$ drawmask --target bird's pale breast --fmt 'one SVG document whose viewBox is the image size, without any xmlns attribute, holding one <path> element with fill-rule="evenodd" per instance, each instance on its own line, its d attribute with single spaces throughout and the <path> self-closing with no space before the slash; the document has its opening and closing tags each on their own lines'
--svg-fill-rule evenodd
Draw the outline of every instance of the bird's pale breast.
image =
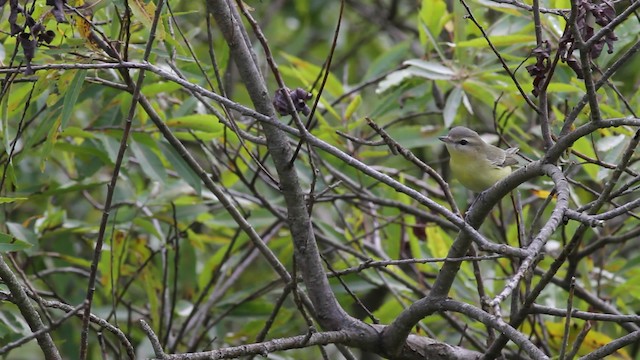
<svg viewBox="0 0 640 360">
<path fill-rule="evenodd" d="M 502 167 L 496 166 L 492 164 L 485 158 L 479 158 L 475 152 L 473 155 L 462 153 L 451 153 L 450 167 L 454 177 L 464 186 L 469 189 L 476 192 L 481 192 L 487 189 L 503 178 L 509 175 L 512 171 L 510 166 Z"/>
</svg>

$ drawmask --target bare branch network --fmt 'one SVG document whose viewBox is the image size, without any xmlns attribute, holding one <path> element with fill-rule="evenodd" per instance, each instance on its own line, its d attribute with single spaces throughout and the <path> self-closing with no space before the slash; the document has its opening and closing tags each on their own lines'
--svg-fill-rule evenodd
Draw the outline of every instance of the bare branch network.
<svg viewBox="0 0 640 360">
<path fill-rule="evenodd" d="M 392 359 L 601 358 L 611 355 L 630 359 L 639 352 L 640 318 L 634 313 L 640 299 L 626 283 L 636 275 L 626 261 L 638 260 L 640 174 L 636 149 L 640 140 L 639 77 L 626 84 L 623 73 L 636 62 L 640 44 L 632 16 L 640 4 L 573 0 L 570 9 L 555 9 L 504 0 L 485 3 L 424 0 L 420 5 L 396 4 L 389 9 L 354 0 L 323 4 L 323 21 L 314 12 L 315 2 L 294 5 L 212 0 L 187 5 L 164 1 L 112 3 L 100 8 L 61 1 L 1 2 L 8 8 L 6 38 L 12 40 L 12 55 L 0 69 L 3 118 L 0 191 L 3 221 L 0 227 L 0 316 L 10 324 L 0 328 L 0 355 L 12 354 L 34 339 L 45 359 L 152 356 L 157 359 L 221 359 L 262 356 L 277 352 L 286 358 L 359 358 L 359 352 Z M 471 195 L 449 179 L 445 154 L 434 139 L 455 123 L 499 133 L 501 140 L 517 143 L 526 157 L 514 172 L 480 194 Z M 313 26 L 292 21 L 306 5 L 305 20 L 321 28 L 295 32 L 314 39 L 293 55 L 299 39 L 271 23 L 272 17 L 291 26 Z M 365 57 L 396 41 L 398 46 L 374 61 Z M 78 354 L 68 355 L 64 341 L 77 345 Z M 72 48 L 74 35 L 84 41 L 84 48 Z M 359 84 L 348 86 L 353 72 L 361 76 Z M 382 24 L 363 30 L 361 22 Z"/>
</svg>

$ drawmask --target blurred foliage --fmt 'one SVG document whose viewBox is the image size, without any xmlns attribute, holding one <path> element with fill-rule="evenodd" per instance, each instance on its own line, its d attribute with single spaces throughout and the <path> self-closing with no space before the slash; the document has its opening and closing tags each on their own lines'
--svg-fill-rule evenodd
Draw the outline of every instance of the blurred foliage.
<svg viewBox="0 0 640 360">
<path fill-rule="evenodd" d="M 364 140 L 379 140 L 363 119 L 369 117 L 428 164 L 447 175 L 445 151 L 437 139 L 449 126 L 464 125 L 485 133 L 497 133 L 528 157 L 538 159 L 544 152 L 538 120 L 503 67 L 509 68 L 527 96 L 532 98 L 533 80 L 524 67 L 536 63 L 530 52 L 536 47 L 533 17 L 528 11 L 484 0 L 466 2 L 505 64 L 501 64 L 459 1 L 425 0 L 421 2 L 348 0 L 346 4 L 330 70 L 311 129 L 313 135 L 446 204 L 438 185 L 411 163 L 389 153 L 388 148 L 365 146 L 339 135 L 336 130 Z M 64 12 L 68 23 L 58 22 L 44 0 L 28 1 L 32 17 L 55 35 L 49 44 L 40 40 L 31 60 L 11 33 L 9 4 L 3 7 L 0 52 L 2 72 L 0 147 L 0 252 L 11 257 L 41 296 L 74 306 L 83 301 L 108 182 L 113 171 L 131 96 L 115 64 L 98 44 L 77 12 Z M 114 198 L 101 259 L 93 312 L 125 331 L 142 359 L 152 352 L 135 320 L 146 319 L 161 338 L 168 337 L 175 353 L 254 342 L 284 291 L 281 282 L 230 216 L 138 106 Z M 296 163 L 304 188 L 319 194 L 313 207 L 313 219 L 327 263 L 336 271 L 359 265 L 367 259 L 444 258 L 457 230 L 424 221 L 414 200 L 380 184 L 339 160 L 321 152 L 301 155 Z M 293 270 L 293 245 L 284 223 L 285 205 L 277 187 L 259 168 L 273 172 L 265 146 L 241 139 L 217 119 L 218 114 L 231 114 L 212 101 L 204 105 L 182 86 L 158 74 L 148 71 L 141 92 L 216 182 L 220 184 L 286 267 Z M 245 1 L 262 29 L 288 88 L 304 88 L 317 96 L 337 23 L 340 2 L 295 0 L 291 1 Z M 178 69 L 184 79 L 252 107 L 216 25 L 207 20 L 204 2 L 168 2 L 149 62 L 164 70 Z M 402 309 L 426 292 L 439 262 L 363 271 L 341 277 L 350 292 L 333 277 L 330 281 L 342 305 L 357 312 L 351 292 L 365 299 L 372 292 L 371 313 L 382 323 L 390 323 Z M 635 264 L 640 260 L 637 246 L 621 241 L 580 262 L 577 282 L 625 312 L 634 313 L 640 305 Z M 613 170 L 598 162 L 616 164 L 634 132 L 625 127 L 601 130 L 574 143 L 566 173 L 578 185 L 571 188 L 574 207 L 590 203 Z M 91 6 L 73 3 L 120 52 L 127 50 L 129 61 L 140 62 L 148 36 L 155 2 L 127 1 L 133 14 L 131 25 L 122 22 L 126 12 L 124 0 L 102 0 Z M 633 58 L 598 93 L 602 118 L 626 117 L 638 107 L 639 57 Z M 567 114 L 585 93 L 584 84 L 566 64 L 560 62 L 548 87 L 551 130 L 558 133 Z M 461 331 L 451 324 L 468 327 L 461 345 L 472 348 L 486 339 L 484 325 L 455 316 L 425 318 L 420 331 L 446 342 L 459 344 Z M 520 187 L 523 205 L 521 223 L 533 234 L 552 209 L 542 205 L 553 185 L 543 178 Z M 519 246 L 518 230 L 511 203 L 506 199 L 481 230 L 490 240 Z M 266 338 L 304 334 L 308 326 L 289 295 L 277 316 Z M 604 53 L 595 61 L 598 69 L 606 69 L 639 39 L 640 24 L 626 20 L 617 29 L 614 53 Z M 0 345 L 32 333 L 13 304 L 0 303 Z M 480 263 L 489 298 L 502 289 L 514 269 L 510 260 L 500 259 Z M 65 359 L 78 357 L 80 319 L 71 319 L 51 333 Z M 450 296 L 480 306 L 472 265 L 465 262 Z M 588 233 L 586 243 L 636 230 L 638 221 L 626 216 Z M 102 329 L 106 345 L 92 332 L 90 358 L 98 358 L 102 348 L 116 358 L 125 357 L 115 338 Z M 561 38 L 565 24 L 561 16 L 542 14 L 542 32 L 553 45 Z M 566 293 L 548 288 L 538 301 L 559 308 L 566 308 Z M 257 39 L 250 35 L 271 91 L 278 89 Z M 302 359 L 319 358 L 317 348 L 281 353 L 273 358 Z M 233 114 L 239 129 L 261 136 L 260 127 L 252 119 Z M 552 243 L 564 244 L 577 225 L 569 222 L 553 236 Z M 205 314 L 197 313 L 204 327 L 184 329 L 190 313 L 211 304 Z M 36 358 L 40 351 L 32 346 L 8 354 L 9 359 Z M 461 207 L 471 196 L 453 180 L 453 193 Z M 540 1 L 545 8 L 570 9 L 570 0 Z M 604 327 L 597 333 L 608 339 L 620 336 L 618 328 Z M 620 182 L 625 185 L 639 170 L 635 161 Z M 616 199 L 622 204 L 638 196 L 634 188 Z M 29 62 L 34 74 L 10 71 Z M 583 111 L 575 126 L 589 121 L 588 109 Z M 576 298 L 573 308 L 587 310 L 586 302 Z M 538 267 L 545 270 L 552 260 L 545 258 Z M 19 14 L 16 23 L 24 24 L 26 16 Z M 61 311 L 48 310 L 55 319 Z M 559 345 L 549 345 L 556 355 Z M 334 359 L 335 348 L 326 348 Z"/>
</svg>

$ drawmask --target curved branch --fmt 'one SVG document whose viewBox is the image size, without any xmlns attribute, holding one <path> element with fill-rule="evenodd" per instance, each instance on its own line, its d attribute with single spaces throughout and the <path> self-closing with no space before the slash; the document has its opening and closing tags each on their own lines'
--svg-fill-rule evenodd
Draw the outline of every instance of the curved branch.
<svg viewBox="0 0 640 360">
<path fill-rule="evenodd" d="M 4 260 L 4 256 L 0 254 L 0 277 L 9 289 L 13 298 L 13 302 L 15 303 L 33 332 L 38 332 L 45 328 L 40 316 L 29 300 L 26 293 L 18 280 Z M 51 359 L 55 360 L 62 359 L 49 333 L 47 332 L 41 332 L 36 337 L 37 341 L 43 352 L 45 359 Z"/>
<path fill-rule="evenodd" d="M 544 173 L 551 177 L 555 185 L 557 196 L 556 204 L 548 220 L 531 243 L 528 248 L 531 254 L 527 258 L 523 260 L 517 272 L 505 286 L 502 292 L 489 302 L 489 306 L 494 307 L 497 315 L 499 313 L 498 308 L 500 303 L 509 296 L 518 285 L 533 264 L 535 259 L 540 256 L 543 247 L 551 236 L 561 223 L 568 208 L 569 202 L 569 185 L 563 173 L 557 166 L 546 164 L 541 167 Z"/>
<path fill-rule="evenodd" d="M 524 351 L 534 359 L 549 359 L 546 355 L 523 334 L 499 318 L 489 314 L 482 310 L 471 305 L 450 299 L 445 299 L 440 303 L 441 310 L 455 311 L 466 315 L 481 322 L 485 325 L 498 330 L 521 348 Z"/>
<path fill-rule="evenodd" d="M 113 325 L 106 320 L 92 313 L 91 312 L 89 319 L 92 323 L 105 329 L 117 337 L 121 345 L 126 349 L 127 355 L 132 360 L 136 358 L 134 349 L 131 343 L 125 334 L 117 327 Z M 58 301 L 42 299 L 43 305 L 48 307 L 62 310 L 68 313 L 75 312 L 76 317 L 82 317 L 83 315 L 81 312 L 77 311 L 70 305 Z M 35 295 L 31 294 L 29 295 L 33 297 Z"/>
<path fill-rule="evenodd" d="M 267 146 L 279 177 L 281 191 L 287 206 L 289 226 L 295 246 L 296 259 L 306 285 L 310 289 L 308 293 L 314 305 L 319 323 L 326 329 L 341 329 L 356 325 L 363 330 L 367 327 L 364 324 L 350 317 L 338 303 L 325 276 L 303 193 L 295 167 L 288 165 L 293 153 L 288 142 L 288 138 L 283 131 L 269 124 L 264 124 L 263 128 L 267 141 Z M 234 5 L 224 0 L 211 0 L 207 2 L 209 11 L 216 21 L 229 47 L 232 56 L 251 99 L 258 112 L 269 118 L 276 119 L 276 113 L 268 94 L 268 90 L 248 44 L 242 36 L 243 27 Z"/>
<path fill-rule="evenodd" d="M 479 195 L 469 212 L 466 219 L 468 223 L 474 227 L 479 227 L 495 203 L 514 187 L 533 177 L 545 174 L 552 176 L 562 194 L 559 198 L 550 219 L 527 250 L 529 254 L 523 265 L 528 267 L 533 261 L 534 257 L 538 255 L 543 245 L 562 220 L 565 211 L 568 205 L 568 185 L 561 171 L 555 166 L 538 162 L 533 162 L 517 170 L 512 174 L 499 182 L 491 189 Z M 460 267 L 460 263 L 445 262 L 436 279 L 429 295 L 417 301 L 400 314 L 385 333 L 383 340 L 388 347 L 397 348 L 418 321 L 438 310 L 436 304 L 446 297 Z M 451 247 L 447 257 L 454 258 L 464 256 L 470 247 L 470 239 L 464 233 L 460 233 Z M 499 296 L 492 305 L 496 304 L 502 300 Z M 505 290 L 505 294 L 511 293 L 508 286 Z M 519 277 L 514 280 L 519 281 Z"/>
</svg>

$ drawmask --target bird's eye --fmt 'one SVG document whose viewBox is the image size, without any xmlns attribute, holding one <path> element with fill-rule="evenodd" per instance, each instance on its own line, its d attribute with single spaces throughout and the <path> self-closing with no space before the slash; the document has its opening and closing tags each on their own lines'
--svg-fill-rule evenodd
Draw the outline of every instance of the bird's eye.
<svg viewBox="0 0 640 360">
<path fill-rule="evenodd" d="M 465 139 L 463 139 L 459 141 L 459 144 L 463 145 L 467 145 L 468 143 L 469 142 Z"/>
</svg>

